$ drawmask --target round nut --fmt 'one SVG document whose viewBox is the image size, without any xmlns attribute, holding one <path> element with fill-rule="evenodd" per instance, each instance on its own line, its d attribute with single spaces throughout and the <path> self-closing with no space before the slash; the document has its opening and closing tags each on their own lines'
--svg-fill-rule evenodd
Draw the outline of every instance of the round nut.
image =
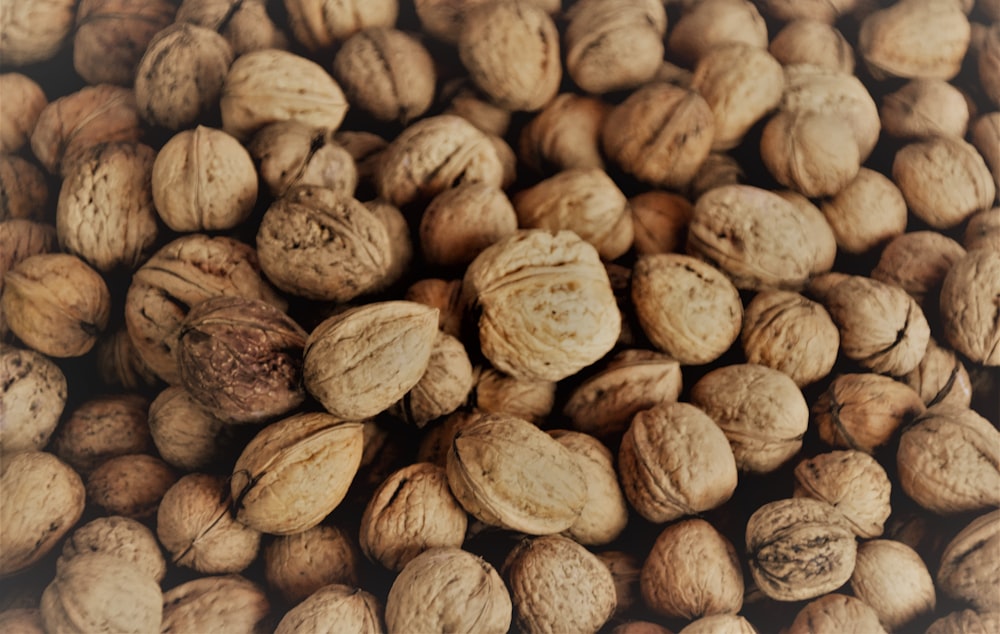
<svg viewBox="0 0 1000 634">
<path fill-rule="evenodd" d="M 1000 582 L 1000 568 L 996 563 L 1000 558 L 1000 510 L 995 510 L 974 519 L 954 537 L 944 550 L 936 576 L 937 587 L 945 595 L 968 604 L 981 613 L 1000 611 L 1000 603 L 994 590 Z"/>
<path fill-rule="evenodd" d="M 121 516 L 109 516 L 95 519 L 75 530 L 64 543 L 57 565 L 57 570 L 66 565 L 67 562 L 91 552 L 105 553 L 135 564 L 159 584 L 166 573 L 166 563 L 154 534 L 149 528 L 134 519 Z"/>
<path fill-rule="evenodd" d="M 946 81 L 939 79 L 916 79 L 910 81 L 899 89 L 883 97 L 880 114 L 885 132 L 895 137 L 904 138 L 927 138 L 935 136 L 945 136 L 964 137 L 969 123 L 969 106 L 965 96 L 960 90 Z"/>
<path fill-rule="evenodd" d="M 898 631 L 933 613 L 936 603 L 936 597 L 933 579 L 926 566 L 916 551 L 901 542 L 884 539 L 877 539 L 861 543 L 858 547 L 856 562 L 850 583 L 854 595 L 869 604 L 876 612 L 882 625 L 889 631 Z"/>
<path fill-rule="evenodd" d="M 926 631 L 926 634 L 988 634 L 1000 628 L 1000 612 L 995 611 L 980 613 L 970 608 L 949 613 L 934 621 Z"/>
<path fill-rule="evenodd" d="M 1000 251 L 988 249 L 979 249 L 970 252 L 955 263 L 944 278 L 940 298 L 940 307 L 945 337 L 953 347 L 973 361 L 988 366 L 1000 366 L 1000 316 L 996 310 L 997 295 L 1000 290 Z"/>
<path fill-rule="evenodd" d="M 163 594 L 163 620 L 162 631 L 187 632 L 201 630 L 220 632 L 230 628 L 240 632 L 260 632 L 270 629 L 270 604 L 264 591 L 254 583 L 237 574 L 223 576 L 201 577 L 176 586 Z"/>
<path fill-rule="evenodd" d="M 852 134 L 849 122 L 840 116 L 818 112 L 793 112 L 782 111 L 768 121 L 764 128 L 760 144 L 761 157 L 770 172 L 779 183 L 811 198 L 837 195 L 858 175 L 861 162 L 858 146 Z"/>
<path fill-rule="evenodd" d="M 45 224 L 26 219 L 17 218 L 0 222 L 0 245 L 3 249 L 0 259 L 0 292 L 2 294 L 5 274 L 16 265 L 31 256 L 49 253 L 57 250 L 57 241 L 55 228 L 49 224 Z M 0 315 L 0 336 L 6 335 L 7 329 L 5 316 Z"/>
<path fill-rule="evenodd" d="M 587 434 L 565 430 L 553 430 L 548 433 L 573 454 L 586 479 L 588 492 L 587 500 L 578 518 L 564 534 L 582 545 L 597 545 L 610 543 L 622 533 L 628 523 L 628 508 L 615 470 L 613 454 L 601 441 Z"/>
<path fill-rule="evenodd" d="M 331 584 L 321 588 L 286 613 L 275 630 L 275 634 L 292 634 L 305 631 L 320 631 L 334 624 L 345 631 L 355 632 L 359 634 L 380 634 L 382 630 L 382 607 L 375 596 L 361 589 L 347 585 Z"/>
<path fill-rule="evenodd" d="M 286 6 L 289 27 L 295 39 L 314 54 L 331 48 L 337 43 L 364 29 L 379 27 L 390 27 L 396 23 L 399 9 L 398 0 L 288 0 Z"/>
<path fill-rule="evenodd" d="M 829 70 L 853 75 L 855 66 L 855 55 L 851 44 L 837 28 L 833 26 L 833 20 L 816 19 L 820 16 L 801 16 L 788 21 L 771 39 L 768 49 L 772 56 L 784 66 L 799 64 L 808 64 Z M 776 4 L 775 0 L 771 0 L 767 4 Z"/>
<path fill-rule="evenodd" d="M 273 196 L 280 199 L 298 185 L 309 185 L 335 190 L 347 197 L 352 197 L 358 185 L 359 168 L 351 151 L 338 140 L 339 134 L 319 128 L 315 128 L 300 121 L 293 119 L 268 124 L 256 133 L 247 144 L 248 149 L 258 162 L 260 176 Z"/>
<path fill-rule="evenodd" d="M 860 599 L 850 596 L 831 592 L 810 602 L 801 609 L 789 627 L 788 634 L 812 634 L 819 631 L 846 631 L 869 632 L 873 634 L 887 634 L 879 621 L 878 614 L 866 603 Z"/>
<path fill-rule="evenodd" d="M 858 38 L 858 48 L 872 74 L 879 79 L 893 76 L 906 78 L 951 79 L 958 74 L 970 42 L 971 30 L 969 21 L 957 2 L 927 2 L 923 0 L 906 0 L 870 14 L 862 20 Z"/>
<path fill-rule="evenodd" d="M 601 131 L 611 106 L 597 98 L 562 92 L 553 99 L 523 127 L 519 138 L 518 157 L 522 162 L 537 172 L 559 171 L 575 168 L 604 168 L 604 162 L 600 149 Z"/>
<path fill-rule="evenodd" d="M 335 526 L 320 525 L 304 531 L 289 535 L 277 536 L 264 549 L 264 573 L 269 587 L 276 592 L 290 605 L 298 604 L 325 586 L 339 584 L 358 585 L 361 559 L 357 544 L 345 530 Z"/>
<path fill-rule="evenodd" d="M 35 80 L 28 76 L 17 72 L 0 73 L 0 90 L 4 95 L 5 104 L 0 117 L 0 153 L 12 155 L 20 151 L 28 142 L 41 111 L 48 103 L 45 93 Z"/>
<path fill-rule="evenodd" d="M 119 394 L 93 397 L 76 406 L 59 428 L 52 443 L 52 451 L 79 473 L 86 475 L 111 458 L 128 454 L 152 453 L 153 446 L 147 422 L 148 399 L 138 394 Z"/>
<path fill-rule="evenodd" d="M 67 379 L 60 367 L 43 355 L 31 350 L 0 346 L 0 376 L 4 377 L 0 387 L 0 409 L 4 414 L 4 423 L 0 430 L 0 454 L 7 455 L 26 450 L 40 451 L 47 445 L 59 422 L 65 406 L 67 397 Z"/>
<path fill-rule="evenodd" d="M 156 0 L 152 2 L 138 2 L 134 0 L 81 0 L 76 10 L 76 26 L 73 38 L 73 66 L 79 76 L 90 84 L 114 84 L 131 87 L 136 75 L 136 68 L 151 39 L 173 21 L 177 6 L 168 0 Z"/>
<path fill-rule="evenodd" d="M 885 376 L 867 373 L 839 375 L 831 382 L 827 390 L 817 398 L 812 407 L 812 411 L 820 437 L 828 445 L 858 450 L 871 454 L 879 447 L 889 442 L 899 427 L 924 411 L 924 405 L 920 395 L 907 385 Z"/>
<path fill-rule="evenodd" d="M 447 189 L 433 198 L 420 217 L 419 232 L 421 251 L 429 263 L 447 267 L 456 266 L 467 266 L 479 253 L 492 244 L 515 233 L 518 228 L 518 217 L 513 206 L 505 193 L 498 187 L 482 183 L 468 183 Z"/>
<path fill-rule="evenodd" d="M 902 377 L 902 381 L 919 393 L 924 402 L 928 407 L 941 403 L 945 403 L 965 407 L 970 407 L 972 396 L 971 378 L 963 363 L 953 350 L 941 346 L 932 338 L 929 342 L 924 358 L 914 370 Z"/>
<path fill-rule="evenodd" d="M 862 167 L 854 179 L 847 183 L 831 198 L 822 203 L 821 209 L 835 235 L 839 247 L 847 253 L 858 254 L 865 252 L 904 233 L 908 219 L 906 202 L 902 194 L 892 181 L 879 172 Z"/>
<path fill-rule="evenodd" d="M 891 484 L 884 468 L 868 454 L 855 450 L 826 452 L 800 462 L 794 469 L 794 496 L 814 498 L 829 503 L 843 515 L 856 535 L 862 538 L 872 539 L 883 535 L 885 523 L 891 512 L 890 502 Z"/>
<path fill-rule="evenodd" d="M 119 515 L 135 519 L 144 519 L 152 517 L 156 512 L 161 500 L 166 492 L 177 481 L 177 475 L 172 468 L 160 459 L 146 454 L 128 454 L 110 458 L 91 472 L 87 481 L 87 496 L 89 501 L 101 508 L 109 515 Z"/>
<path fill-rule="evenodd" d="M 541 381 L 515 378 L 504 374 L 492 368 L 486 368 L 479 371 L 473 391 L 470 395 L 470 404 L 480 411 L 487 413 L 507 414 L 541 425 L 552 411 L 555 400 L 556 383 L 551 381 Z"/>
<path fill-rule="evenodd" d="M 754 3 L 744 0 L 709 0 L 701 2 L 687 3 L 680 19 L 673 27 L 668 38 L 668 51 L 682 63 L 692 67 L 709 51 L 727 43 L 745 43 L 766 50 L 768 43 L 767 25 Z"/>
<path fill-rule="evenodd" d="M 900 287 L 913 297 L 924 309 L 927 314 L 937 314 L 941 283 L 952 266 L 967 253 L 955 240 L 935 231 L 914 231 L 900 234 L 891 240 L 883 249 L 878 263 L 871 273 L 872 279 Z"/>
<path fill-rule="evenodd" d="M 629 199 L 628 204 L 632 212 L 635 236 L 633 245 L 638 255 L 651 255 L 679 251 L 686 239 L 687 227 L 693 213 L 693 205 L 689 200 L 679 195 L 667 192 L 654 190 L 637 195 Z"/>
<path fill-rule="evenodd" d="M 427 367 L 422 377 L 400 401 L 390 407 L 389 412 L 421 428 L 434 419 L 452 413 L 465 403 L 475 381 L 473 366 L 462 342 L 457 338 L 438 331 L 431 353 Z"/>
<path fill-rule="evenodd" d="M 268 13 L 266 2 L 259 0 L 183 0 L 178 8 L 175 21 L 189 23 L 204 27 L 220 33 L 232 47 L 234 56 L 257 50 L 274 48 L 287 49 L 289 44 L 287 37 L 273 22 Z"/>
<path fill-rule="evenodd" d="M 41 2 L 30 0 L 14 0 L 5 6 L 0 37 L 0 57 L 4 58 L 4 65 L 23 66 L 45 61 L 55 57 L 72 32 L 77 5 L 76 0 L 45 0 Z"/>
</svg>

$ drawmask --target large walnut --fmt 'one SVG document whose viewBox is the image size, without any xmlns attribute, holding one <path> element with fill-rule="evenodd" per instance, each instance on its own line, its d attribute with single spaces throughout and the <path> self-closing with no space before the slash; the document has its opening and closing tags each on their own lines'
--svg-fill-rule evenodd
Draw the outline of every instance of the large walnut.
<svg viewBox="0 0 1000 634">
<path fill-rule="evenodd" d="M 812 412 L 821 440 L 834 447 L 854 449 L 871 454 L 879 447 L 889 442 L 899 427 L 909 422 L 924 411 L 924 405 L 920 395 L 907 385 L 885 376 L 870 373 L 860 374 L 843 374 L 836 377 L 812 405 Z"/>
<path fill-rule="evenodd" d="M 854 179 L 847 183 L 830 199 L 823 202 L 821 208 L 836 238 L 838 246 L 847 253 L 860 254 L 904 233 L 907 222 L 907 206 L 902 194 L 892 181 L 879 172 L 862 167 Z"/>
<path fill-rule="evenodd" d="M 375 596 L 359 588 L 340 584 L 330 584 L 318 590 L 286 613 L 274 631 L 274 634 L 294 634 L 307 631 L 320 632 L 334 628 L 359 634 L 382 634 L 382 606 Z"/>
<path fill-rule="evenodd" d="M 953 347 L 973 361 L 988 366 L 1000 366 L 1000 315 L 997 311 L 997 298 L 1000 291 L 1000 250 L 978 249 L 970 252 L 955 263 L 945 276 L 940 295 L 940 308 L 945 337 Z"/>
<path fill-rule="evenodd" d="M 902 138 L 926 138 L 936 136 L 947 136 L 964 137 L 969 123 L 970 116 L 969 105 L 963 92 L 943 79 L 916 79 L 910 81 L 899 89 L 883 97 L 880 113 L 884 129 L 890 135 Z"/>
<path fill-rule="evenodd" d="M 1000 612 L 1000 601 L 996 589 L 1000 583 L 1000 534 L 1000 510 L 994 510 L 972 520 L 949 542 L 942 555 L 936 576 L 937 588 L 947 596 L 967 603 L 980 612 Z"/>
<path fill-rule="evenodd" d="M 161 631 L 165 634 L 201 631 L 221 632 L 225 631 L 244 632 L 248 634 L 265 634 L 271 631 L 270 614 L 271 607 L 265 591 L 255 583 L 235 574 L 221 576 L 209 576 L 197 578 L 178 585 L 163 594 L 163 623 Z"/>
<path fill-rule="evenodd" d="M 934 231 L 911 231 L 896 236 L 883 249 L 878 263 L 871 273 L 873 279 L 900 287 L 912 296 L 927 314 L 937 314 L 941 285 L 946 275 L 953 265 L 967 253 L 959 243 L 944 234 Z"/>
<path fill-rule="evenodd" d="M 4 415 L 4 423 L 0 428 L 0 454 L 8 454 L 28 450 L 42 450 L 48 443 L 60 420 L 67 398 L 67 378 L 58 365 L 43 355 L 31 350 L 2 346 L 0 350 L 0 376 L 4 377 L 0 387 L 0 408 Z"/>
<path fill-rule="evenodd" d="M 876 538 L 883 534 L 885 523 L 891 512 L 890 501 L 891 483 L 885 470 L 872 456 L 857 450 L 826 452 L 800 462 L 794 469 L 794 496 L 818 499 L 831 504 L 845 517 L 855 534 L 862 538 Z"/>
<path fill-rule="evenodd" d="M 322 524 L 298 533 L 275 537 L 264 549 L 264 574 L 269 588 L 276 592 L 289 604 L 297 604 L 325 586 L 333 584 L 346 584 L 355 587 L 359 582 L 359 572 L 361 565 L 361 557 L 355 537 L 342 528 Z"/>
<path fill-rule="evenodd" d="M 867 16 L 862 22 L 858 37 L 858 48 L 872 74 L 879 79 L 889 77 L 951 79 L 957 75 L 969 46 L 971 30 L 969 21 L 957 2 L 943 2 L 920 0 L 904 0 Z"/>
<path fill-rule="evenodd" d="M 0 17 L 0 53 L 5 65 L 22 66 L 46 61 L 56 56 L 72 32 L 78 0 L 11 0 L 3 4 L 3 11 Z"/>
</svg>

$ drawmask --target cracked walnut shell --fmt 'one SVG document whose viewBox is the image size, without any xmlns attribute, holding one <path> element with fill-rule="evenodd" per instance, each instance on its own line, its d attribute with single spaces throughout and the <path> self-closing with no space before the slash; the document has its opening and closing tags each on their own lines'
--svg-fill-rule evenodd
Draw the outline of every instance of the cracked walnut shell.
<svg viewBox="0 0 1000 634">
<path fill-rule="evenodd" d="M 820 438 L 830 446 L 854 449 L 871 454 L 879 447 L 889 442 L 898 428 L 925 410 L 921 397 L 910 386 L 886 376 L 870 373 L 838 375 L 830 384 L 825 392 L 818 397 L 811 407 Z"/>
</svg>

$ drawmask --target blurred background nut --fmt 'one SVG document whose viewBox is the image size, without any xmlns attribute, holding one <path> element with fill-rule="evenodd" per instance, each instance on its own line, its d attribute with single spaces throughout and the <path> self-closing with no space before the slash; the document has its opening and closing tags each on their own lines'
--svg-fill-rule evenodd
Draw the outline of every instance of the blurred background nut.
<svg viewBox="0 0 1000 634">
<path fill-rule="evenodd" d="M 20 451 L 31 450 L 40 451 L 47 445 L 61 418 L 67 400 L 67 379 L 60 367 L 43 355 L 31 350 L 0 345 L 0 376 L 4 377 L 0 385 L 0 408 L 4 416 L 4 423 L 0 428 L 0 455 L 8 455 Z"/>
<path fill-rule="evenodd" d="M 849 14 L 855 10 L 859 4 L 859 0 L 763 0 L 760 4 L 765 14 L 778 20 L 789 21 L 804 19 L 809 19 L 831 24 L 837 20 L 840 16 Z"/>
<path fill-rule="evenodd" d="M 996 149 L 1000 138 L 1000 111 L 983 114 L 973 122 L 970 132 L 971 141 L 983 158 L 990 169 L 996 188 L 1000 190 L 1000 150 Z"/>
<path fill-rule="evenodd" d="M 0 57 L 3 57 L 5 65 L 22 66 L 45 61 L 55 57 L 72 32 L 77 5 L 77 0 L 12 0 L 5 3 L 0 28 Z"/>
<path fill-rule="evenodd" d="M 604 168 L 604 161 L 600 149 L 600 137 L 604 122 L 611 105 L 595 97 L 565 93 L 556 96 L 523 127 L 519 138 L 518 157 L 521 162 L 540 173 L 556 172 L 574 168 Z"/>
<path fill-rule="evenodd" d="M 448 104 L 443 113 L 457 115 L 467 120 L 480 130 L 487 134 L 500 137 L 506 136 L 510 126 L 512 115 L 510 111 L 494 104 L 468 80 L 459 78 L 445 83 L 441 90 L 441 96 L 447 98 Z"/>
<path fill-rule="evenodd" d="M 982 211 L 975 214 L 968 221 L 963 239 L 963 245 L 969 251 L 982 248 L 1000 251 L 1000 207 L 994 207 L 989 210 Z M 1000 124 L 1000 117 L 997 122 Z"/>
<path fill-rule="evenodd" d="M 639 256 L 679 251 L 685 242 L 688 224 L 693 213 L 693 205 L 689 200 L 680 195 L 668 192 L 654 190 L 635 195 L 629 199 L 628 204 L 632 214 L 634 229 L 634 237 L 633 246 Z"/>
<path fill-rule="evenodd" d="M 222 631 L 228 628 L 252 634 L 262 634 L 270 629 L 271 607 L 263 588 L 239 575 L 201 577 L 182 583 L 163 593 L 163 618 L 162 631 L 186 632 L 200 629 Z"/>
<path fill-rule="evenodd" d="M 117 328 L 104 334 L 98 341 L 95 347 L 95 354 L 98 374 L 102 382 L 109 387 L 121 388 L 128 391 L 157 387 L 159 379 L 142 359 L 132 341 L 124 324 L 120 324 Z"/>
<path fill-rule="evenodd" d="M 65 541 L 57 564 L 57 569 L 63 566 L 74 558 L 93 552 L 105 553 L 135 564 L 159 584 L 166 573 L 166 563 L 154 534 L 149 528 L 136 520 L 121 516 L 115 516 L 99 517 L 77 528 Z"/>
<path fill-rule="evenodd" d="M 136 66 L 154 35 L 172 23 L 177 6 L 168 0 L 80 0 L 76 14 L 76 25 L 73 41 L 73 68 L 89 84 L 105 83 L 126 86 L 132 85 L 135 75 Z"/>
<path fill-rule="evenodd" d="M 236 56 L 256 50 L 274 48 L 283 49 L 288 47 L 287 36 L 272 22 L 267 9 L 267 0 L 182 0 L 176 14 L 176 22 L 185 22 L 213 30 L 221 34 L 227 40 Z"/>
<path fill-rule="evenodd" d="M 15 155 L 0 154 L 0 220 L 5 221 L 12 219 L 25 219 L 39 222 L 49 220 L 49 211 L 47 207 L 49 192 L 44 173 L 34 163 Z"/>
<path fill-rule="evenodd" d="M 807 17 L 801 16 L 790 20 L 774 35 L 769 44 L 768 50 L 775 59 L 784 66 L 799 64 L 810 64 L 834 71 L 853 74 L 855 66 L 855 57 L 853 48 L 841 32 L 832 24 L 833 20 L 823 20 L 816 16 Z M 764 3 L 764 8 L 779 3 L 772 0 Z M 801 0 L 795 3 L 782 0 L 790 5 L 796 4 L 805 5 Z M 824 4 L 820 2 L 812 2 L 813 5 Z"/>
<path fill-rule="evenodd" d="M 932 338 L 929 342 L 925 356 L 914 370 L 903 376 L 901 380 L 918 392 L 926 405 L 930 407 L 939 403 L 944 403 L 966 407 L 970 406 L 972 395 L 972 388 L 970 376 L 963 363 L 952 349 L 940 345 Z"/>
<path fill-rule="evenodd" d="M 1000 612 L 993 611 L 980 613 L 970 609 L 964 609 L 951 612 L 934 621 L 927 630 L 925 634 L 986 634 L 1000 627 Z"/>
<path fill-rule="evenodd" d="M 622 533 L 628 523 L 628 509 L 616 473 L 613 454 L 603 443 L 594 437 L 584 433 L 566 430 L 553 430 L 548 433 L 573 454 L 587 481 L 587 501 L 575 523 L 565 532 L 566 536 L 581 544 L 590 546 L 610 543 Z"/>
<path fill-rule="evenodd" d="M 334 624 L 345 631 L 356 632 L 360 634 L 377 634 L 382 632 L 382 606 L 372 594 L 351 585 L 333 584 L 321 588 L 286 613 L 275 630 L 275 634 L 291 634 L 304 631 L 319 631 Z"/>
<path fill-rule="evenodd" d="M 473 386 L 475 379 L 472 365 L 463 343 L 457 338 L 439 331 L 434 342 L 426 370 L 418 382 L 403 396 L 401 400 L 389 408 L 389 412 L 404 420 L 421 428 L 434 419 L 454 412 L 465 402 Z"/>
<path fill-rule="evenodd" d="M 728 154 L 720 152 L 710 152 L 705 160 L 688 185 L 687 189 L 690 200 L 694 201 L 708 190 L 725 185 L 734 185 L 746 182 L 746 175 L 743 168 L 737 160 Z M 691 220 L 689 214 L 687 221 Z"/>
<path fill-rule="evenodd" d="M 855 534 L 861 538 L 873 539 L 883 534 L 885 523 L 891 512 L 890 502 L 891 484 L 885 469 L 871 456 L 858 450 L 846 450 L 823 453 L 802 461 L 794 469 L 794 497 L 809 497 L 829 503 L 842 514 Z"/>
<path fill-rule="evenodd" d="M 716 614 L 699 618 L 691 622 L 678 632 L 678 634 L 755 634 L 758 630 L 743 616 L 731 614 Z"/>
<path fill-rule="evenodd" d="M 871 273 L 871 279 L 900 287 L 913 297 L 924 310 L 925 314 L 937 315 L 941 285 L 945 276 L 955 263 L 965 255 L 965 250 L 954 239 L 935 231 L 912 231 L 898 235 L 888 242 L 882 250 L 878 263 Z"/>
<path fill-rule="evenodd" d="M 943 552 L 936 576 L 937 587 L 944 595 L 970 605 L 976 610 L 983 613 L 1000 611 L 1000 599 L 995 591 L 1000 581 L 1000 510 L 994 510 L 977 517 L 967 524 L 949 543 Z"/>
<path fill-rule="evenodd" d="M 970 41 L 970 23 L 957 2 L 937 0 L 904 0 L 869 15 L 862 20 L 858 38 L 858 49 L 870 71 L 878 79 L 893 77 L 936 79 L 948 80 L 958 74 Z"/>
<path fill-rule="evenodd" d="M 466 183 L 445 190 L 433 198 L 422 213 L 419 224 L 420 245 L 423 256 L 429 263 L 444 266 L 466 266 L 483 250 L 490 245 L 515 233 L 518 228 L 518 217 L 513 206 L 504 191 L 498 187 L 484 183 Z"/>
<path fill-rule="evenodd" d="M 178 476 L 172 468 L 159 458 L 146 454 L 127 454 L 110 458 L 98 466 L 89 474 L 86 485 L 88 501 L 101 508 L 107 515 L 119 515 L 135 519 L 146 519 L 154 516 L 165 493 L 176 481 Z"/>
<path fill-rule="evenodd" d="M 0 73 L 0 91 L 4 96 L 4 107 L 0 113 L 0 154 L 15 154 L 27 144 L 41 112 L 48 103 L 45 93 L 39 84 L 29 76 L 16 72 Z"/>
<path fill-rule="evenodd" d="M 162 391 L 151 403 L 148 410 L 148 422 L 149 432 L 159 454 L 163 460 L 172 466 L 186 472 L 205 470 L 223 462 L 227 458 L 228 438 L 223 422 L 203 409 L 186 389 L 180 386 L 171 386 Z"/>
<path fill-rule="evenodd" d="M 642 600 L 640 586 L 640 577 L 643 561 L 634 553 L 621 550 L 605 550 L 594 554 L 610 569 L 616 588 L 616 600 L 615 617 L 626 613 L 633 608 L 641 604 Z M 649 634 L 663 634 L 658 631 Z"/>
<path fill-rule="evenodd" d="M 822 202 L 821 209 L 835 236 L 839 247 L 843 252 L 861 254 L 904 233 L 908 218 L 906 203 L 901 192 L 892 181 L 876 171 L 862 167 L 854 178 L 847 183 L 831 198 Z"/>
<path fill-rule="evenodd" d="M 794 113 L 783 111 L 770 119 L 764 128 L 760 144 L 761 157 L 773 177 L 780 183 L 808 197 L 832 196 L 840 192 L 857 176 L 861 162 L 859 151 L 848 122 L 840 116 L 817 112 Z"/>
<path fill-rule="evenodd" d="M 322 524 L 298 533 L 276 537 L 264 547 L 264 574 L 269 588 L 276 593 L 289 605 L 298 604 L 325 586 L 336 584 L 358 586 L 361 562 L 361 557 L 356 540 L 340 527 Z"/>
<path fill-rule="evenodd" d="M 390 245 L 390 254 L 389 265 L 385 277 L 374 287 L 373 292 L 381 292 L 394 286 L 410 271 L 410 267 L 414 260 L 414 240 L 411 236 L 409 222 L 400 209 L 380 199 L 374 199 L 363 204 L 386 228 Z"/>
<path fill-rule="evenodd" d="M 470 404 L 482 412 L 512 415 L 540 426 L 544 422 L 552 411 L 555 402 L 556 382 L 520 379 L 506 375 L 492 368 L 487 367 L 478 369 L 476 382 L 470 395 Z"/>
<path fill-rule="evenodd" d="M 746 0 L 709 0 L 701 2 L 687 3 L 681 17 L 671 30 L 667 42 L 669 52 L 686 66 L 694 67 L 704 54 L 722 44 L 740 42 L 766 49 L 768 44 L 767 24 L 754 4 Z"/>
<path fill-rule="evenodd" d="M 813 275 L 830 271 L 836 262 L 838 247 L 834 233 L 820 208 L 804 195 L 790 189 L 782 189 L 774 192 L 780 197 L 794 204 L 802 218 L 809 227 L 808 234 L 813 243 L 812 247 L 816 252 L 812 268 Z"/>
<path fill-rule="evenodd" d="M 907 385 L 882 375 L 867 374 L 843 374 L 836 377 L 812 405 L 812 413 L 821 439 L 832 447 L 856 449 L 870 454 L 890 440 L 900 426 L 909 422 L 924 411 L 924 405 L 920 395 Z"/>
<path fill-rule="evenodd" d="M 927 138 L 935 136 L 945 136 L 964 137 L 969 123 L 969 105 L 963 93 L 946 81 L 939 79 L 916 79 L 910 81 L 897 90 L 884 96 L 880 110 L 880 116 L 885 132 L 895 137 L 906 138 Z"/>
<path fill-rule="evenodd" d="M 925 564 L 916 551 L 901 542 L 884 539 L 875 539 L 859 544 L 855 568 L 849 583 L 854 595 L 869 604 L 876 612 L 882 625 L 889 631 L 899 631 L 930 615 L 936 606 L 936 594 L 933 580 Z"/>
<path fill-rule="evenodd" d="M 886 630 L 881 625 L 878 615 L 865 601 L 852 596 L 836 593 L 830 593 L 815 599 L 804 606 L 798 613 L 789 627 L 788 634 L 812 634 L 816 632 L 844 632 L 848 631 L 867 632 L 874 634 L 885 634 Z"/>
<path fill-rule="evenodd" d="M 148 399 L 139 394 L 126 394 L 96 395 L 75 406 L 59 427 L 51 445 L 51 450 L 79 473 L 85 476 L 111 458 L 128 454 L 152 453 L 153 446 L 147 422 Z"/>
<path fill-rule="evenodd" d="M 354 34 L 364 29 L 380 27 L 391 27 L 395 24 L 399 10 L 398 0 L 287 0 L 285 4 L 289 26 L 295 39 L 311 52 L 316 53 L 332 48 L 338 41 L 346 40 Z"/>
<path fill-rule="evenodd" d="M 438 310 L 439 319 L 438 326 L 442 332 L 456 337 L 460 336 L 462 319 L 464 314 L 460 302 L 461 280 L 448 280 L 436 278 L 426 278 L 413 283 L 406 291 L 404 295 L 405 300 L 422 304 Z"/>
<path fill-rule="evenodd" d="M 4 277 L 8 271 L 22 261 L 32 256 L 51 252 L 56 250 L 57 240 L 56 230 L 52 225 L 21 218 L 0 221 L 0 268 L 0 294 L 4 286 Z M 7 340 L 7 330 L 6 317 L 0 312 L 0 340 Z M 0 197 L 5 192 L 0 191 Z"/>
<path fill-rule="evenodd" d="M 977 363 L 988 366 L 1000 366 L 1000 316 L 997 312 L 997 294 L 1000 289 L 1000 250 L 978 249 L 970 252 L 955 263 L 945 276 L 940 295 L 940 310 L 946 340 L 958 351 Z"/>
</svg>

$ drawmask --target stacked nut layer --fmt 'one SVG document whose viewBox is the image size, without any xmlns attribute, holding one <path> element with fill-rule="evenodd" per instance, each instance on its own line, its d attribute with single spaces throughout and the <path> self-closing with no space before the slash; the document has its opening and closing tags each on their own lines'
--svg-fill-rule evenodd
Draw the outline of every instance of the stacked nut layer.
<svg viewBox="0 0 1000 634">
<path fill-rule="evenodd" d="M 0 24 L 0 629 L 25 632 L 324 631 L 332 624 L 356 632 L 991 632 L 1000 628 L 1000 6 L 995 0 L 754 0 L 182 0 L 5 0 Z"/>
</svg>

